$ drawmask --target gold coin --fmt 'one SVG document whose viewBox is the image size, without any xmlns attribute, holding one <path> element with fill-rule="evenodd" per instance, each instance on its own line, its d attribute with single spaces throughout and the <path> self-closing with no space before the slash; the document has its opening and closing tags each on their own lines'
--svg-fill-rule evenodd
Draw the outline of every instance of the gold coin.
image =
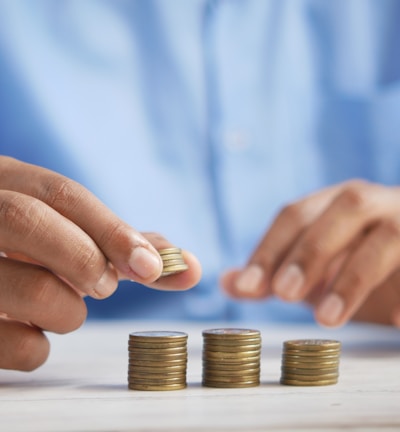
<svg viewBox="0 0 400 432">
<path fill-rule="evenodd" d="M 181 252 L 181 248 L 173 247 L 169 247 L 171 248 L 166 248 L 158 250 L 159 255 L 163 256 L 164 255 L 172 253 L 175 253 L 180 254 Z"/>
<path fill-rule="evenodd" d="M 210 359 L 221 359 L 225 358 L 238 359 L 253 357 L 257 357 L 260 356 L 261 351 L 259 348 L 258 350 L 244 351 L 229 352 L 221 351 L 203 351 L 204 356 L 205 356 Z"/>
<path fill-rule="evenodd" d="M 250 363 L 255 363 L 259 361 L 260 360 L 260 356 L 255 356 L 239 358 L 228 358 L 224 357 L 216 358 L 211 358 L 208 356 L 203 356 L 202 360 L 211 362 L 213 361 L 218 362 L 222 364 L 231 364 L 244 365 Z"/>
<path fill-rule="evenodd" d="M 338 360 L 340 356 L 335 354 L 335 355 L 313 355 L 291 354 L 285 353 L 283 354 L 282 355 L 282 360 L 285 361 L 287 360 L 292 361 L 312 362 L 325 361 L 325 362 L 332 361 L 338 361 Z"/>
<path fill-rule="evenodd" d="M 260 381 L 252 381 L 237 383 L 229 383 L 219 382 L 207 380 L 202 380 L 202 385 L 206 387 L 223 388 L 242 388 L 255 387 L 260 385 Z"/>
<path fill-rule="evenodd" d="M 210 329 L 202 331 L 203 337 L 211 339 L 234 339 L 253 338 L 260 337 L 260 333 L 258 330 L 238 328 L 221 328 L 219 329 Z"/>
<path fill-rule="evenodd" d="M 336 366 L 336 368 L 322 369 L 318 368 L 314 369 L 309 369 L 291 368 L 284 366 L 282 366 L 281 371 L 286 374 L 295 374 L 309 376 L 322 375 L 334 373 L 338 374 L 339 370 Z"/>
<path fill-rule="evenodd" d="M 245 382 L 258 380 L 260 379 L 260 375 L 259 373 L 253 374 L 246 374 L 242 376 L 232 376 L 228 375 L 212 374 L 208 371 L 204 373 L 203 374 L 203 380 L 209 380 L 219 382 Z"/>
<path fill-rule="evenodd" d="M 171 266 L 180 265 L 184 265 L 186 264 L 184 260 L 182 259 L 170 258 L 172 259 L 163 260 L 163 269 L 164 269 Z"/>
<path fill-rule="evenodd" d="M 129 364 L 132 366 L 160 367 L 173 366 L 177 366 L 181 365 L 182 367 L 186 365 L 187 363 L 187 359 L 179 360 L 172 360 L 167 362 L 163 361 L 151 361 L 139 359 L 134 359 L 129 361 Z"/>
<path fill-rule="evenodd" d="M 317 386 L 332 385 L 337 383 L 338 379 L 337 378 L 325 380 L 314 381 L 310 381 L 295 379 L 288 379 L 284 378 L 283 380 L 281 377 L 280 383 L 285 385 L 300 386 Z"/>
<path fill-rule="evenodd" d="M 283 343 L 284 348 L 311 349 L 340 349 L 341 345 L 341 342 L 337 340 L 325 339 L 297 339 L 293 340 L 288 340 Z"/>
<path fill-rule="evenodd" d="M 144 354 L 145 355 L 156 355 L 163 354 L 161 355 L 180 354 L 186 354 L 187 352 L 187 348 L 186 346 L 182 347 L 162 348 L 152 348 L 154 349 L 147 348 L 143 348 L 134 346 L 130 346 L 128 350 L 129 353 L 140 355 Z"/>
<path fill-rule="evenodd" d="M 293 340 L 285 341 L 283 345 L 285 350 L 291 349 L 296 350 L 305 350 L 318 351 L 333 350 L 340 351 L 341 346 L 340 342 L 336 340 L 322 339 L 299 339 Z"/>
<path fill-rule="evenodd" d="M 129 383 L 128 385 L 129 389 L 133 390 L 150 391 L 166 391 L 179 390 L 183 389 L 187 387 L 186 383 L 173 384 L 161 385 L 153 385 L 134 383 Z"/>
<path fill-rule="evenodd" d="M 176 384 L 187 381 L 186 380 L 186 375 L 182 377 L 174 377 L 162 378 L 155 376 L 139 377 L 129 374 L 128 375 L 129 382 L 134 382 L 142 384 L 164 385 L 165 384 Z"/>
<path fill-rule="evenodd" d="M 132 340 L 128 341 L 128 348 L 135 348 L 151 350 L 158 349 L 158 350 L 167 349 L 172 349 L 187 348 L 187 339 L 183 339 L 179 341 L 163 342 L 153 341 L 146 341 L 140 342 L 137 340 Z"/>
<path fill-rule="evenodd" d="M 249 345 L 252 346 L 257 346 L 261 347 L 261 337 L 255 338 L 230 339 L 232 338 L 225 339 L 221 338 L 217 339 L 207 338 L 205 336 L 203 344 L 208 347 L 215 346 L 226 348 L 224 347 L 240 347 Z"/>
<path fill-rule="evenodd" d="M 142 332 L 134 332 L 129 334 L 130 340 L 134 341 L 138 341 L 143 343 L 148 341 L 150 343 L 154 342 L 161 343 L 176 342 L 180 341 L 187 340 L 188 336 L 185 332 L 167 331 L 144 331 Z"/>
<path fill-rule="evenodd" d="M 221 346 L 222 345 L 204 343 L 203 346 L 203 351 L 220 352 L 234 352 L 253 351 L 260 352 L 261 350 L 261 344 L 243 345 L 237 346 L 239 345 Z"/>
<path fill-rule="evenodd" d="M 151 379 L 156 378 L 154 379 L 171 378 L 182 378 L 186 377 L 186 370 L 173 372 L 168 372 L 158 373 L 154 371 L 148 372 L 141 371 L 136 369 L 137 368 L 131 368 L 129 369 L 128 370 L 128 375 L 134 377 L 144 379 L 150 378 Z"/>
<path fill-rule="evenodd" d="M 282 367 L 293 369 L 306 370 L 313 370 L 318 369 L 322 370 L 331 369 L 339 369 L 339 362 L 325 363 L 311 363 L 291 362 L 282 362 Z"/>
<path fill-rule="evenodd" d="M 250 363 L 240 363 L 242 364 L 232 363 L 228 364 L 219 362 L 219 361 L 215 362 L 211 362 L 206 360 L 203 360 L 203 368 L 208 369 L 215 370 L 230 371 L 228 372 L 235 371 L 240 371 L 240 372 L 253 369 L 260 368 L 260 361 Z"/>
<path fill-rule="evenodd" d="M 258 368 L 248 369 L 248 368 L 240 370 L 231 370 L 221 369 L 205 368 L 204 367 L 203 372 L 209 375 L 225 375 L 234 376 L 253 375 L 260 374 L 261 369 L 259 366 Z"/>
<path fill-rule="evenodd" d="M 329 360 L 336 359 L 340 357 L 340 352 L 324 351 L 295 351 L 284 351 L 281 358 L 289 358 L 294 360 L 299 359 L 309 360 L 312 361 L 316 359 Z"/>
<path fill-rule="evenodd" d="M 179 353 L 165 354 L 157 353 L 153 354 L 149 353 L 150 354 L 142 353 L 138 353 L 135 351 L 130 351 L 129 354 L 129 358 L 133 359 L 135 358 L 143 360 L 156 361 L 163 361 L 178 360 L 187 359 L 188 356 L 187 351 L 184 351 Z"/>
<path fill-rule="evenodd" d="M 161 277 L 163 277 L 171 275 L 180 273 L 185 271 L 189 269 L 189 266 L 185 264 L 183 264 L 179 265 L 170 266 L 163 268 L 161 275 Z"/>
<path fill-rule="evenodd" d="M 143 374 L 148 373 L 169 374 L 178 373 L 182 373 L 182 371 L 186 371 L 186 364 L 177 366 L 167 366 L 155 367 L 139 366 L 135 364 L 131 365 L 129 365 L 129 368 Z"/>
<path fill-rule="evenodd" d="M 294 380 L 315 381 L 319 381 L 323 380 L 334 379 L 338 377 L 339 376 L 338 372 L 331 373 L 327 374 L 309 375 L 304 375 L 286 372 L 282 372 L 281 378 L 287 380 L 285 379 Z"/>
</svg>

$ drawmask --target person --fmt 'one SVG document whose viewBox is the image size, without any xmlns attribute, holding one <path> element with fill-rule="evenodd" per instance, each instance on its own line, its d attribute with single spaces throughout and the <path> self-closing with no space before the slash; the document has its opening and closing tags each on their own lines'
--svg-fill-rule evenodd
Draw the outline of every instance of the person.
<svg viewBox="0 0 400 432">
<path fill-rule="evenodd" d="M 0 0 L 0 182 L 1 276 L 0 367 L 29 370 L 45 362 L 49 349 L 43 331 L 68 332 L 82 325 L 88 308 L 90 318 L 152 318 L 247 320 L 308 320 L 313 316 L 323 326 L 338 326 L 354 319 L 400 326 L 399 192 L 400 86 L 399 37 L 400 3 L 394 0 L 296 0 L 243 1 L 175 0 L 65 2 Z M 183 248 L 189 271 L 161 279 L 161 262 L 156 250 L 173 245 Z"/>
</svg>

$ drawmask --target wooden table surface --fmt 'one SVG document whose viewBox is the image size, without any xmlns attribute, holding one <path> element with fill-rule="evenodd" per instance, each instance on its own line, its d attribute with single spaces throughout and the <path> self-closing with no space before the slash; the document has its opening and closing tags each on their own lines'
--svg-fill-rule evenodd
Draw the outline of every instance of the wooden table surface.
<svg viewBox="0 0 400 432">
<path fill-rule="evenodd" d="M 29 373 L 0 371 L 0 432 L 33 431 L 49 432 L 72 431 L 230 431 L 344 431 L 400 430 L 400 331 L 386 327 L 354 325 L 335 330 L 322 329 L 314 325 L 260 325 L 216 323 L 132 322 L 90 322 L 72 335 L 50 335 L 52 351 L 48 362 L 36 371 Z M 245 389 L 214 389 L 201 386 L 202 329 L 217 327 L 243 327 L 261 329 L 263 342 L 261 386 Z M 131 391 L 127 389 L 128 333 L 139 330 L 172 330 L 188 332 L 188 388 L 180 391 L 156 392 Z M 338 384 L 324 387 L 300 387 L 279 385 L 282 347 L 282 341 L 296 338 L 319 338 L 340 339 L 343 344 Z"/>
</svg>

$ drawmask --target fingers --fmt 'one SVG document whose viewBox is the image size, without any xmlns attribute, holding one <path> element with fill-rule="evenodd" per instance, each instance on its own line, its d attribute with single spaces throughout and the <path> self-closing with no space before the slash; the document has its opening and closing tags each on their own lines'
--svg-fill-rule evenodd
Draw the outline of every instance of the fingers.
<svg viewBox="0 0 400 432">
<path fill-rule="evenodd" d="M 357 181 L 340 185 L 336 188 L 319 193 L 288 207 L 280 214 L 254 253 L 244 271 L 232 270 L 223 276 L 221 283 L 228 292 L 239 297 L 256 298 L 272 294 L 288 301 L 309 301 L 316 306 L 315 318 L 323 325 L 332 326 L 342 325 L 357 313 L 377 289 L 400 267 L 400 193 L 398 189 Z"/>
<path fill-rule="evenodd" d="M 220 283 L 224 290 L 230 295 L 236 298 L 250 298 L 254 299 L 266 297 L 272 293 L 271 280 L 274 273 L 297 240 L 303 232 L 323 211 L 330 203 L 333 198 L 337 193 L 339 186 L 335 186 L 326 189 L 322 192 L 310 196 L 296 203 L 289 205 L 282 210 L 254 252 L 245 268 L 241 270 L 237 269 L 231 270 L 222 276 Z"/>
<path fill-rule="evenodd" d="M 38 329 L 25 324 L 4 318 L 0 318 L 0 369 L 11 369 L 25 371 L 30 371 L 35 369 L 45 362 L 49 353 L 49 342 L 43 333 Z"/>
<path fill-rule="evenodd" d="M 1 158 L 0 189 L 17 192 L 30 196 L 43 203 L 77 226 L 91 238 L 97 246 L 118 271 L 127 277 L 141 283 L 148 284 L 159 278 L 162 270 L 162 261 L 152 244 L 143 236 L 118 218 L 90 192 L 77 183 L 51 171 L 35 166 L 23 163 L 10 158 Z M 108 296 L 114 288 L 100 289 L 110 284 L 108 280 L 109 274 L 105 274 L 103 280 L 99 279 L 100 285 L 95 289 L 100 297 L 105 297 L 105 290 Z M 94 281 L 98 276 L 98 270 L 96 266 L 96 275 L 87 281 L 83 291 L 89 292 Z M 99 255 L 92 249 L 92 257 L 87 256 L 90 265 L 95 263 Z M 62 244 L 58 239 L 57 243 Z"/>
<path fill-rule="evenodd" d="M 178 291 L 190 289 L 200 281 L 201 275 L 201 266 L 197 258 L 190 252 L 182 250 L 182 254 L 185 262 L 188 266 L 188 270 L 177 274 L 159 278 L 154 282 L 147 285 L 148 286 L 160 290 L 171 290 Z M 159 250 L 176 246 L 169 242 L 162 236 L 156 233 L 142 233 L 145 238 L 153 245 L 156 250 Z M 120 276 L 123 280 L 123 275 Z"/>
<path fill-rule="evenodd" d="M 1 190 L 0 195 L 0 249 L 7 253 L 14 252 L 21 253 L 48 268 L 82 292 L 97 298 L 104 298 L 117 288 L 117 273 L 108 263 L 102 252 L 91 238 L 76 225 L 44 203 L 25 194 Z"/>
<path fill-rule="evenodd" d="M 345 188 L 332 202 L 328 207 L 302 235 L 287 255 L 274 276 L 272 282 L 273 291 L 283 299 L 291 301 L 298 301 L 303 299 L 322 278 L 332 260 L 352 244 L 373 221 L 378 217 L 383 207 L 387 213 L 391 206 L 390 202 L 378 186 L 361 183 L 353 183 Z"/>
<path fill-rule="evenodd" d="M 355 313 L 352 318 L 352 320 L 364 322 L 370 322 L 385 325 L 393 325 L 400 328 L 400 289 L 400 270 L 398 270 L 380 285 L 373 290 L 365 301 Z"/>
<path fill-rule="evenodd" d="M 396 219 L 385 220 L 380 223 L 366 235 L 358 246 L 348 258 L 344 266 L 337 276 L 330 291 L 318 306 L 315 313 L 317 321 L 326 326 L 334 326 L 341 325 L 350 319 L 367 299 L 373 290 L 380 286 L 399 267 L 400 245 L 400 218 Z"/>
<path fill-rule="evenodd" d="M 82 298 L 73 290 L 52 273 L 41 267 L 4 258 L 0 258 L 0 300 L 1 312 L 17 321 L 30 323 L 41 329 L 59 333 L 71 332 L 81 326 L 86 317 L 86 307 Z"/>
</svg>

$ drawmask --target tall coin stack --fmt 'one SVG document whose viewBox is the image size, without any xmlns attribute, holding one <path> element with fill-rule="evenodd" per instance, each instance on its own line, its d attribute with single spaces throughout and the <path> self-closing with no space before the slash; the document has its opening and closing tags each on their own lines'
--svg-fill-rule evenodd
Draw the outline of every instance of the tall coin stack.
<svg viewBox="0 0 400 432">
<path fill-rule="evenodd" d="M 162 277 L 183 272 L 189 268 L 185 262 L 183 258 L 182 251 L 180 248 L 168 248 L 164 249 L 158 250 L 159 255 L 160 255 L 163 262 L 163 270 L 161 276 Z"/>
<path fill-rule="evenodd" d="M 129 353 L 128 382 L 129 389 L 138 390 L 152 390 L 156 391 L 177 390 L 186 388 L 187 351 L 187 334 L 182 332 L 156 331 L 149 331 L 147 332 L 136 332 L 129 335 L 128 349 Z"/>
<path fill-rule="evenodd" d="M 285 341 L 283 345 L 282 363 L 281 370 L 281 384 L 300 386 L 318 386 L 336 384 L 338 380 L 339 372 L 339 360 L 341 347 L 341 343 L 335 340 L 315 339 L 306 339 L 302 340 L 295 340 Z"/>
<path fill-rule="evenodd" d="M 203 386 L 223 388 L 236 388 L 253 387 L 260 384 L 260 367 L 261 345 L 261 336 L 258 330 L 228 328 L 221 329 L 212 329 L 203 331 L 203 375 L 202 382 Z"/>
</svg>

